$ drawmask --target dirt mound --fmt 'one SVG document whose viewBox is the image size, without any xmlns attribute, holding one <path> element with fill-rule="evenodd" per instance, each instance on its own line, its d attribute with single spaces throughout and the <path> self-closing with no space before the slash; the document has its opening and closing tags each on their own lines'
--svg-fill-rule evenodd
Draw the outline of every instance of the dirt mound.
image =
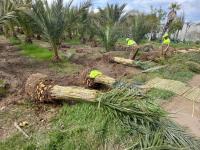
<svg viewBox="0 0 200 150">
<path fill-rule="evenodd" d="M 121 64 L 112 63 L 110 60 L 110 57 L 100 57 L 102 58 L 92 59 L 80 58 L 76 60 L 73 60 L 74 63 L 83 65 L 86 68 L 94 68 L 102 71 L 104 74 L 114 78 L 118 79 L 125 76 L 130 75 L 132 75 L 137 74 L 141 72 L 140 70 L 134 67 L 131 67 L 125 66 Z M 105 56 L 111 56 L 107 54 L 106 54 Z"/>
</svg>

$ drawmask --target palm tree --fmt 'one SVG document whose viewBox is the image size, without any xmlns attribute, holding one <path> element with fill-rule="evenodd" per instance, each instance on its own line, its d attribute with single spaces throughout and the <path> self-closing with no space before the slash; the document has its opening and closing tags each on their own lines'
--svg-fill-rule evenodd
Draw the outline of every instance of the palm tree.
<svg viewBox="0 0 200 150">
<path fill-rule="evenodd" d="M 30 19 L 28 17 L 24 18 L 25 13 L 22 12 L 27 11 L 26 7 L 30 8 L 32 0 L 1 0 L 0 3 L 0 24 L 3 24 L 4 31 L 6 32 L 5 35 L 10 30 L 13 36 L 16 37 L 17 37 L 16 33 L 14 29 L 15 26 L 19 24 L 20 24 L 25 31 L 23 32 L 27 33 L 25 29 L 27 28 L 23 28 L 25 25 L 28 26 L 27 24 L 28 23 L 24 24 L 26 21 Z M 22 13 L 24 14 L 23 16 Z M 23 25 L 22 23 L 23 22 Z"/>
<path fill-rule="evenodd" d="M 101 40 L 104 46 L 107 51 L 112 49 L 119 38 L 120 37 L 119 32 L 119 26 L 126 15 L 122 15 L 124 14 L 124 9 L 126 5 L 127 4 L 124 4 L 120 6 L 116 4 L 115 5 L 111 4 L 107 4 L 107 7 L 103 9 L 99 8 L 99 13 L 95 16 L 93 21 L 94 29 L 97 35 Z"/>
<path fill-rule="evenodd" d="M 33 23 L 33 19 L 26 14 L 31 12 L 30 11 L 32 4 L 32 0 L 13 0 L 13 4 L 14 4 L 16 8 L 19 8 L 16 11 L 16 18 L 19 25 L 22 29 L 25 35 L 25 42 L 28 43 L 32 43 L 32 32 L 31 23 Z"/>
<path fill-rule="evenodd" d="M 12 1 L 8 0 L 1 0 L 0 3 L 0 25 L 3 27 L 6 38 L 7 37 L 9 36 L 8 32 L 9 32 L 10 29 L 13 32 L 14 27 L 13 26 L 14 22 L 16 18 L 14 9 L 14 5 L 13 5 Z"/>
<path fill-rule="evenodd" d="M 151 32 L 151 27 L 153 27 L 149 25 L 147 21 L 148 20 L 147 16 L 146 16 L 143 14 L 137 14 L 134 16 L 132 16 L 131 22 L 132 20 L 131 30 L 132 36 L 134 40 L 138 43 L 144 38 L 146 34 Z"/>
<path fill-rule="evenodd" d="M 59 62 L 60 58 L 58 54 L 58 49 L 60 46 L 61 42 L 65 29 L 67 22 L 67 11 L 69 10 L 70 6 L 72 3 L 72 1 L 65 6 L 64 7 L 63 0 L 53 0 L 53 1 L 50 5 L 47 0 L 36 0 L 32 7 L 33 9 L 33 15 L 32 15 L 34 19 L 40 27 L 42 29 L 42 33 L 43 35 L 48 41 L 51 45 L 52 48 L 54 52 L 54 60 Z"/>
<path fill-rule="evenodd" d="M 78 6 L 74 7 L 70 7 L 72 8 L 68 9 L 67 18 L 68 22 L 67 20 L 66 30 L 68 34 L 69 39 L 72 39 L 73 37 L 73 35 L 75 35 L 79 34 L 80 38 L 83 39 L 84 39 L 84 34 L 87 30 L 87 28 L 89 24 L 88 22 L 89 16 L 88 17 L 89 11 L 89 7 L 91 6 L 91 2 L 92 1 L 88 0 L 82 3 Z"/>
<path fill-rule="evenodd" d="M 167 22 L 163 30 L 162 36 L 163 34 L 164 36 L 164 33 L 168 30 L 170 25 L 176 17 L 177 15 L 177 11 L 180 10 L 181 6 L 180 4 L 176 3 L 171 3 L 169 8 L 170 12 L 168 14 L 167 18 Z"/>
</svg>

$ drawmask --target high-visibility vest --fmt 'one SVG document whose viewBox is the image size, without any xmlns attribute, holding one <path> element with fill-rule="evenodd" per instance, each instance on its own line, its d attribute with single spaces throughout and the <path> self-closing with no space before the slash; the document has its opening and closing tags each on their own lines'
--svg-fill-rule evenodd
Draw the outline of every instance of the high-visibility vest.
<svg viewBox="0 0 200 150">
<path fill-rule="evenodd" d="M 89 75 L 90 78 L 95 79 L 97 77 L 103 75 L 101 74 L 103 73 L 98 70 L 92 70 Z"/>
<path fill-rule="evenodd" d="M 135 45 L 137 43 L 133 40 L 129 39 L 127 43 L 129 47 L 130 46 Z"/>
<path fill-rule="evenodd" d="M 167 45 L 170 44 L 171 41 L 168 37 L 167 39 L 163 39 L 163 44 Z"/>
</svg>

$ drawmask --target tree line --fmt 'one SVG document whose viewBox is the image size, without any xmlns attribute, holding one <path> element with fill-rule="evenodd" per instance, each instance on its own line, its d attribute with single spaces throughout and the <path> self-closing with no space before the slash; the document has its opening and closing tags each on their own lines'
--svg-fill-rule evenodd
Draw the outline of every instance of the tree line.
<svg viewBox="0 0 200 150">
<path fill-rule="evenodd" d="M 150 12 L 147 14 L 132 10 L 128 12 L 125 10 L 126 4 L 119 5 L 119 4 L 108 4 L 103 8 L 98 8 L 98 12 L 91 11 L 92 2 L 91 0 L 87 0 L 77 5 L 73 5 L 73 0 L 69 1 L 66 5 L 62 0 L 54 0 L 51 4 L 46 0 L 0 0 L 0 28 L 2 32 L 7 38 L 12 37 L 18 38 L 18 33 L 23 33 L 25 36 L 25 43 L 32 43 L 32 39 L 35 35 L 39 39 L 43 38 L 49 42 L 54 52 L 54 59 L 59 60 L 58 50 L 63 40 L 68 39 L 79 39 L 83 43 L 91 42 L 94 46 L 99 42 L 108 51 L 113 49 L 116 43 L 120 38 L 127 37 L 133 38 L 139 44 L 143 39 L 156 40 L 158 39 L 160 33 L 167 28 L 167 31 L 172 35 L 174 39 L 178 38 L 179 31 L 183 28 L 184 22 L 184 15 L 177 17 L 176 12 L 180 9 L 180 5 L 176 3 L 171 4 L 168 15 L 163 9 L 156 9 L 152 7 Z M 163 29 L 163 24 L 165 20 L 171 21 Z"/>
</svg>

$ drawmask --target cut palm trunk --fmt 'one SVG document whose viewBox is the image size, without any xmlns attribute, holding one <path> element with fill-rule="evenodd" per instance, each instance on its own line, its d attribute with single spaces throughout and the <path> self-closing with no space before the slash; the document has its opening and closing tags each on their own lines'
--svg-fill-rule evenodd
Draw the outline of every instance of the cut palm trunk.
<svg viewBox="0 0 200 150">
<path fill-rule="evenodd" d="M 97 76 L 94 80 L 95 83 L 98 83 L 106 85 L 110 87 L 117 81 L 115 79 L 105 75 L 100 75 L 102 76 Z"/>
<path fill-rule="evenodd" d="M 88 87 L 89 87 L 93 88 L 95 85 L 96 84 L 101 84 L 106 86 L 110 88 L 110 86 L 111 88 L 116 81 L 114 78 L 108 76 L 103 74 L 103 73 L 98 70 L 90 68 L 85 69 L 81 74 L 80 77 L 84 84 L 85 85 Z"/>
<path fill-rule="evenodd" d="M 134 61 L 134 60 L 122 58 L 120 57 L 114 57 L 112 58 L 112 62 L 113 62 L 125 65 L 130 66 L 135 66 Z"/>
<path fill-rule="evenodd" d="M 45 75 L 37 73 L 30 76 L 27 81 L 25 87 L 25 91 L 28 97 L 34 100 L 42 102 L 46 102 L 58 100 L 82 100 L 90 102 L 95 102 L 95 99 L 100 92 L 99 92 L 95 90 L 91 90 L 80 87 L 72 86 L 63 86 L 55 85 L 52 80 L 48 79 L 49 78 Z"/>
</svg>

